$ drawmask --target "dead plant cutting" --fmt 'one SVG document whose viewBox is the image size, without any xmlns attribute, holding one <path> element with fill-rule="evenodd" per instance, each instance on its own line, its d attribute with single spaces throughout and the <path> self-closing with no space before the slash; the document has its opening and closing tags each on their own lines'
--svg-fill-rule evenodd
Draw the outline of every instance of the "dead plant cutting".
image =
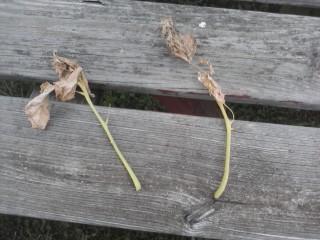
<svg viewBox="0 0 320 240">
<path fill-rule="evenodd" d="M 232 125 L 234 118 L 232 110 L 225 104 L 225 99 L 221 89 L 218 84 L 213 78 L 214 72 L 213 65 L 209 61 L 205 59 L 199 58 L 197 65 L 193 64 L 192 61 L 197 49 L 197 43 L 195 39 L 192 35 L 188 34 L 182 34 L 177 31 L 174 25 L 173 21 L 171 17 L 167 17 L 161 20 L 161 34 L 165 41 L 168 49 L 171 54 L 176 57 L 181 59 L 189 64 L 197 70 L 198 74 L 198 79 L 208 91 L 210 96 L 214 98 L 221 112 L 224 119 L 226 130 L 226 142 L 224 172 L 221 182 L 217 189 L 214 193 L 214 198 L 217 199 L 222 195 L 226 188 L 229 176 L 230 168 L 231 137 Z M 231 121 L 227 115 L 226 108 L 232 113 L 233 118 Z M 202 69 L 204 65 L 208 67 L 207 71 Z"/>
<path fill-rule="evenodd" d="M 45 129 L 50 117 L 48 97 L 50 93 L 55 92 L 56 98 L 61 101 L 68 101 L 74 98 L 76 93 L 77 93 L 83 96 L 105 132 L 112 146 L 121 162 L 124 166 L 132 180 L 132 181 L 137 192 L 141 189 L 141 185 L 134 172 L 118 147 L 108 127 L 108 119 L 105 121 L 97 111 L 91 99 L 94 96 L 91 92 L 85 75 L 83 70 L 79 64 L 72 60 L 59 56 L 55 52 L 53 55 L 53 65 L 54 69 L 58 75 L 59 80 L 51 84 L 48 82 L 43 83 L 40 87 L 40 94 L 31 100 L 25 107 L 25 112 L 32 126 L 32 128 Z M 82 91 L 75 91 L 78 87 Z"/>
</svg>

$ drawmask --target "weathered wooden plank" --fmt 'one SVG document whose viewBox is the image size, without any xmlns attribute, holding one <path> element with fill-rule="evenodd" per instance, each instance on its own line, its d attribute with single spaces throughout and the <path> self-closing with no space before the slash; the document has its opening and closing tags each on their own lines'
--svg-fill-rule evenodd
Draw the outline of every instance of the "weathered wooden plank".
<svg viewBox="0 0 320 240">
<path fill-rule="evenodd" d="M 319 58 L 320 18 L 253 12 L 167 4 L 129 1 L 103 1 L 101 5 L 78 0 L 66 1 L 38 0 L 30 2 L 26 0 L 0 1 L 0 78 L 11 78 L 47 80 L 56 80 L 50 64 L 52 51 L 57 50 L 65 56 L 77 58 L 86 70 L 91 81 L 95 83 L 107 85 L 114 88 L 125 88 L 130 90 L 196 98 L 208 98 L 208 95 L 196 78 L 194 70 L 183 62 L 169 56 L 159 33 L 159 22 L 161 17 L 171 15 L 177 20 L 179 30 L 186 32 L 192 32 L 199 41 L 199 55 L 207 57 L 214 62 L 218 80 L 227 94 L 230 101 L 267 104 L 292 107 L 303 107 L 313 109 L 320 109 L 320 77 Z M 203 20 L 208 25 L 203 29 L 198 26 Z"/>
<path fill-rule="evenodd" d="M 318 0 L 237 0 L 235 1 L 250 2 L 257 2 L 261 3 L 274 4 L 291 6 L 295 6 L 313 8 L 319 8 L 320 6 L 320 1 Z"/>
<path fill-rule="evenodd" d="M 3 213 L 134 229 L 224 239 L 319 239 L 320 233 L 320 150 L 319 129 L 236 121 L 232 147 L 232 158 L 230 183 L 224 196 L 216 203 L 212 202 L 212 193 L 218 183 L 222 173 L 224 153 L 224 142 L 225 134 L 223 122 L 219 119 L 110 108 L 109 124 L 117 142 L 142 182 L 143 188 L 142 192 L 135 192 L 124 170 L 117 160 L 101 129 L 87 106 L 74 104 L 54 103 L 52 107 L 52 118 L 46 131 L 31 129 L 22 110 L 26 100 L 16 98 L 0 97 L 0 212 Z M 99 107 L 101 114 L 107 114 L 107 109 Z"/>
</svg>

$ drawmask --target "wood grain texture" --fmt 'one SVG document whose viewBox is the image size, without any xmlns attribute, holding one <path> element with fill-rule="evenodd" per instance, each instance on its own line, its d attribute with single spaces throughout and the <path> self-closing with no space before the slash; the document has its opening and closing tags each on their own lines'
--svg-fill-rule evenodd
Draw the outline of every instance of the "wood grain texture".
<svg viewBox="0 0 320 240">
<path fill-rule="evenodd" d="M 236 1 L 249 2 L 257 2 L 261 3 L 274 4 L 291 6 L 295 6 L 313 8 L 319 8 L 320 6 L 320 1 L 318 0 L 238 0 Z"/>
<path fill-rule="evenodd" d="M 135 192 L 126 173 L 116 157 L 88 106 L 53 102 L 52 115 L 47 131 L 31 129 L 23 111 L 26 100 L 16 98 L 0 97 L 0 212 L 3 213 L 132 229 L 222 239 L 319 239 L 320 233 L 320 152 L 319 143 L 320 129 L 237 121 L 234 125 L 230 181 L 227 191 L 220 201 L 212 203 L 212 193 L 222 176 L 225 131 L 223 121 L 219 119 L 110 108 L 109 122 L 111 130 L 116 140 L 140 179 L 143 187 L 141 192 Z M 99 107 L 99 111 L 106 116 L 107 109 Z"/>
<path fill-rule="evenodd" d="M 267 104 L 281 106 L 320 109 L 320 54 L 320 19 L 308 17 L 190 6 L 132 1 L 101 1 L 101 4 L 83 2 L 79 0 L 38 0 L 32 1 L 22 0 L 0 1 L 0 79 L 22 79 L 53 80 L 57 79 L 50 64 L 53 49 L 70 58 L 77 58 L 86 71 L 90 81 L 111 87 L 150 93 L 197 98 L 209 98 L 205 89 L 197 80 L 196 71 L 183 62 L 170 56 L 159 34 L 159 22 L 162 17 L 170 15 L 176 19 L 178 28 L 183 32 L 192 32 L 199 41 L 198 55 L 209 58 L 214 64 L 217 75 L 216 78 L 226 93 L 229 101 Z M 204 30 L 198 26 L 203 20 L 208 24 Z"/>
</svg>

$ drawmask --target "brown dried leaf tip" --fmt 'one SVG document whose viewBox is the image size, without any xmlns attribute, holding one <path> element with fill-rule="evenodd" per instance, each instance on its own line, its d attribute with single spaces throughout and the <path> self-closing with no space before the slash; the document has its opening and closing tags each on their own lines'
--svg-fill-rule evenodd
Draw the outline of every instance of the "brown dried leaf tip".
<svg viewBox="0 0 320 240">
<path fill-rule="evenodd" d="M 220 87 L 216 81 L 213 78 L 214 71 L 213 66 L 209 61 L 204 59 L 200 59 L 199 62 L 200 65 L 206 65 L 208 66 L 208 70 L 206 71 L 202 71 L 198 72 L 198 79 L 208 90 L 210 95 L 214 97 L 215 98 L 217 102 L 225 103 L 225 97 Z"/>
<path fill-rule="evenodd" d="M 183 35 L 178 32 L 175 28 L 173 21 L 171 17 L 168 17 L 161 20 L 161 33 L 166 42 L 166 44 L 171 54 L 189 63 L 190 64 L 195 53 L 196 53 L 197 45 L 195 38 L 192 35 L 188 34 Z"/>
<path fill-rule="evenodd" d="M 50 118 L 49 105 L 48 97 L 51 92 L 54 91 L 54 86 L 48 82 L 45 82 L 40 86 L 41 90 L 39 95 L 31 100 L 25 107 L 25 112 L 28 118 L 32 125 L 32 128 L 45 129 Z"/>
<path fill-rule="evenodd" d="M 34 98 L 27 104 L 25 108 L 25 112 L 28 118 L 31 123 L 33 128 L 45 129 L 50 117 L 48 95 L 55 90 L 56 98 L 62 101 L 67 101 L 73 99 L 79 82 L 83 83 L 82 84 L 90 95 L 93 96 L 90 91 L 87 80 L 84 74 L 83 70 L 75 61 L 59 56 L 55 53 L 53 55 L 53 66 L 59 77 L 59 80 L 53 83 L 53 85 L 48 82 L 43 83 L 40 87 L 41 89 L 40 94 Z"/>
<path fill-rule="evenodd" d="M 54 53 L 53 56 L 53 66 L 55 70 L 59 77 L 59 81 L 54 82 L 55 87 L 55 91 L 57 99 L 64 101 L 68 101 L 74 98 L 77 86 L 78 81 L 82 80 L 85 84 L 87 90 L 90 95 L 92 95 L 89 88 L 88 83 L 84 75 L 83 70 L 76 62 L 67 58 L 61 57 Z"/>
</svg>

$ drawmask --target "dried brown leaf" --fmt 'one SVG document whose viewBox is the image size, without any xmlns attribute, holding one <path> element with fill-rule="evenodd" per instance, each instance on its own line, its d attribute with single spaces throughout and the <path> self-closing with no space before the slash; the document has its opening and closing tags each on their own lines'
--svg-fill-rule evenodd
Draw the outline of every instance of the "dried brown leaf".
<svg viewBox="0 0 320 240">
<path fill-rule="evenodd" d="M 74 98 L 77 86 L 77 83 L 80 75 L 82 71 L 82 69 L 81 67 L 77 67 L 68 77 L 67 79 L 62 79 L 56 82 L 54 82 L 56 96 L 59 100 L 64 101 L 68 101 Z"/>
<path fill-rule="evenodd" d="M 188 34 L 183 35 L 178 32 L 175 28 L 173 21 L 171 17 L 168 17 L 161 20 L 161 33 L 166 42 L 166 44 L 171 54 L 189 63 L 190 64 L 195 53 L 196 53 L 197 45 L 195 38 L 192 35 Z"/>
<path fill-rule="evenodd" d="M 91 96 L 95 96 L 91 92 L 89 88 L 88 82 L 84 76 L 83 70 L 78 63 L 73 60 L 59 56 L 54 52 L 53 59 L 53 66 L 55 70 L 59 77 L 59 81 L 54 82 L 56 96 L 59 100 L 64 101 L 68 101 L 74 98 L 77 86 L 78 81 L 82 78 L 84 79 L 85 85 L 88 92 Z"/>
<path fill-rule="evenodd" d="M 59 76 L 59 80 L 67 80 L 70 75 L 79 65 L 74 61 L 70 59 L 59 56 L 58 56 L 55 51 L 53 54 L 53 65 L 54 69 L 58 75 Z"/>
<path fill-rule="evenodd" d="M 209 61 L 209 60 L 203 58 L 199 58 L 198 62 L 200 66 L 201 65 L 207 65 L 208 67 L 208 73 L 212 76 L 214 74 L 215 74 L 213 66 Z"/>
<path fill-rule="evenodd" d="M 54 91 L 54 87 L 51 83 L 45 82 L 39 87 L 41 88 L 40 95 L 37 96 L 30 101 L 28 103 L 25 107 L 25 112 L 27 116 L 29 121 L 31 122 L 32 128 L 45 129 L 50 118 L 50 113 L 48 108 L 49 104 L 48 97 L 51 92 Z"/>
<path fill-rule="evenodd" d="M 214 71 L 213 66 L 208 60 L 204 59 L 200 59 L 198 63 L 203 65 L 203 64 L 208 66 L 208 71 L 202 71 L 198 72 L 198 79 L 208 90 L 210 95 L 214 97 L 215 98 L 217 102 L 225 103 L 225 97 L 220 87 L 216 81 L 213 78 Z"/>
<path fill-rule="evenodd" d="M 51 94 L 53 86 L 53 85 L 47 81 L 43 83 L 40 85 L 40 93 L 42 93 L 50 91 Z"/>
</svg>

